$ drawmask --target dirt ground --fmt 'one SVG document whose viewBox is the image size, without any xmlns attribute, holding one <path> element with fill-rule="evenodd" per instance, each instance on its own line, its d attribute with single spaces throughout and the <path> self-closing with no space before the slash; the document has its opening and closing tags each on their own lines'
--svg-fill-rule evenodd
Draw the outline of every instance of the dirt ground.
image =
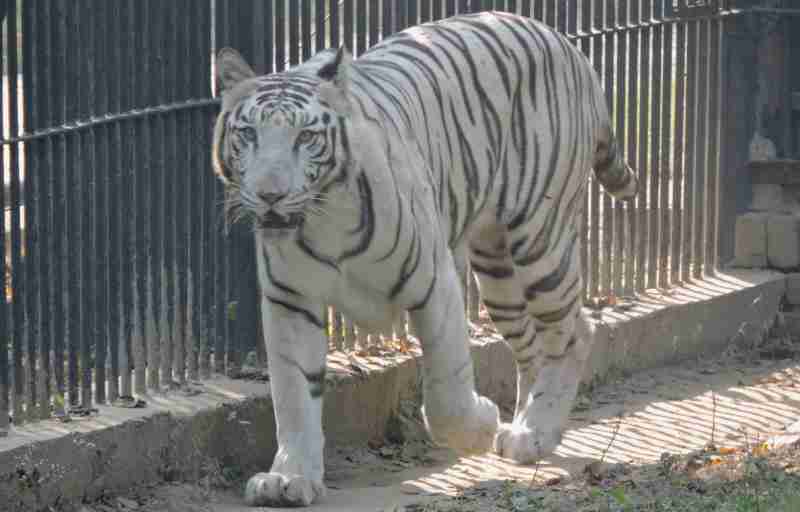
<svg viewBox="0 0 800 512">
<path fill-rule="evenodd" d="M 630 375 L 619 375 L 606 384 L 584 390 L 577 401 L 562 443 L 553 455 L 535 466 L 521 467 L 491 454 L 460 458 L 423 440 L 409 421 L 404 444 L 374 441 L 363 447 L 343 449 L 327 457 L 328 496 L 324 502 L 307 510 L 333 512 L 378 512 L 499 511 L 730 510 L 735 511 L 800 510 L 800 455 L 800 346 L 785 340 L 772 340 L 768 346 L 728 354 L 715 360 L 700 360 Z M 121 497 L 109 496 L 98 502 L 85 505 L 83 512 L 247 512 L 241 498 L 241 484 L 234 472 L 219 468 L 201 483 L 164 484 L 137 490 Z M 779 505 L 764 508 L 761 504 L 788 503 Z"/>
</svg>

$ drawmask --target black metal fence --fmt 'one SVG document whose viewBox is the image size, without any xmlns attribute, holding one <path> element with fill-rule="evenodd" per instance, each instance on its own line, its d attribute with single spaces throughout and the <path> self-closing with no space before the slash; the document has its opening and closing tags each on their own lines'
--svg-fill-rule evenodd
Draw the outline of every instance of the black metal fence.
<svg viewBox="0 0 800 512">
<path fill-rule="evenodd" d="M 273 0 L 7 0 L 3 29 L 2 148 L 0 161 L 6 185 L 0 199 L 5 216 L 0 238 L 5 258 L 6 293 L 0 309 L 0 430 L 11 413 L 15 423 L 45 418 L 66 408 L 85 408 L 219 372 L 235 372 L 258 345 L 257 296 L 251 240 L 241 231 L 223 239 L 220 223 L 221 188 L 211 173 L 209 158 L 211 127 L 218 105 L 212 97 L 214 48 L 234 46 L 262 73 L 276 72 L 303 61 L 320 49 L 345 44 L 358 55 L 380 39 L 407 26 L 460 13 L 492 9 L 506 10 L 541 19 L 563 32 L 588 55 L 602 77 L 627 156 L 638 170 L 644 191 L 634 205 L 617 204 L 593 183 L 586 198 L 587 220 L 584 255 L 588 296 L 631 293 L 651 287 L 666 287 L 713 270 L 716 266 L 722 63 L 722 30 L 730 11 L 728 1 L 616 0 Z M 337 346 L 353 346 L 336 340 L 354 327 L 334 314 L 332 336 Z"/>
</svg>

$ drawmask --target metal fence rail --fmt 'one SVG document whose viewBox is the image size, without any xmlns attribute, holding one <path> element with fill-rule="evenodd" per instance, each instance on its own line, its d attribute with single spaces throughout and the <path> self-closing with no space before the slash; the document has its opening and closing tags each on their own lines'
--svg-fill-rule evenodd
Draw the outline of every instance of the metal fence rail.
<svg viewBox="0 0 800 512">
<path fill-rule="evenodd" d="M 722 66 L 722 34 L 728 1 L 616 0 L 274 0 L 170 0 L 12 0 L 8 2 L 2 36 L 3 78 L 2 98 L 3 146 L 0 157 L 5 185 L 0 201 L 5 215 L 0 241 L 5 259 L 6 292 L 0 312 L 0 430 L 6 426 L 10 412 L 16 424 L 48 417 L 68 407 L 87 407 L 217 373 L 236 373 L 252 352 L 263 365 L 252 241 L 243 230 L 224 238 L 220 229 L 222 189 L 211 173 L 208 151 L 214 114 L 212 58 L 215 47 L 234 46 L 262 73 L 276 72 L 303 61 L 322 48 L 345 44 L 357 55 L 387 35 L 411 25 L 460 13 L 494 9 L 515 12 L 543 20 L 566 34 L 589 57 L 603 81 L 625 155 L 637 169 L 643 188 L 635 204 L 618 204 L 591 182 L 585 201 L 584 261 L 586 297 L 622 295 L 673 285 L 714 271 L 716 260 Z M 372 336 L 333 310 L 328 323 L 332 348 L 353 349 L 365 346 Z M 474 280 L 470 278 L 467 305 L 471 319 L 478 316 L 479 300 Z M 386 335 L 405 334 L 405 323 Z"/>
</svg>

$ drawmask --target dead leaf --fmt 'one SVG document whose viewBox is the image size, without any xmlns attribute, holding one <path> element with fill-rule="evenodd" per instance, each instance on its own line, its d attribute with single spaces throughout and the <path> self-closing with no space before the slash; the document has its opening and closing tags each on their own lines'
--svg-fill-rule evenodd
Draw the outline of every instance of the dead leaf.
<svg viewBox="0 0 800 512">
<path fill-rule="evenodd" d="M 751 453 L 754 456 L 765 456 L 769 451 L 769 447 L 768 443 L 764 442 L 760 443 L 752 448 Z"/>
</svg>

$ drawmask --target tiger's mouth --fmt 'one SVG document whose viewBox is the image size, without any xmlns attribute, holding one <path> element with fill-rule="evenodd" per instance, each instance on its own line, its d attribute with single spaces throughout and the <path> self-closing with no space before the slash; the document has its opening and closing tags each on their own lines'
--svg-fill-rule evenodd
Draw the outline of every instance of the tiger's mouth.
<svg viewBox="0 0 800 512">
<path fill-rule="evenodd" d="M 301 226 L 303 222 L 303 215 L 297 212 L 284 215 L 277 214 L 273 211 L 269 211 L 259 218 L 257 223 L 259 228 L 266 230 L 284 231 L 285 230 L 293 230 Z"/>
</svg>

